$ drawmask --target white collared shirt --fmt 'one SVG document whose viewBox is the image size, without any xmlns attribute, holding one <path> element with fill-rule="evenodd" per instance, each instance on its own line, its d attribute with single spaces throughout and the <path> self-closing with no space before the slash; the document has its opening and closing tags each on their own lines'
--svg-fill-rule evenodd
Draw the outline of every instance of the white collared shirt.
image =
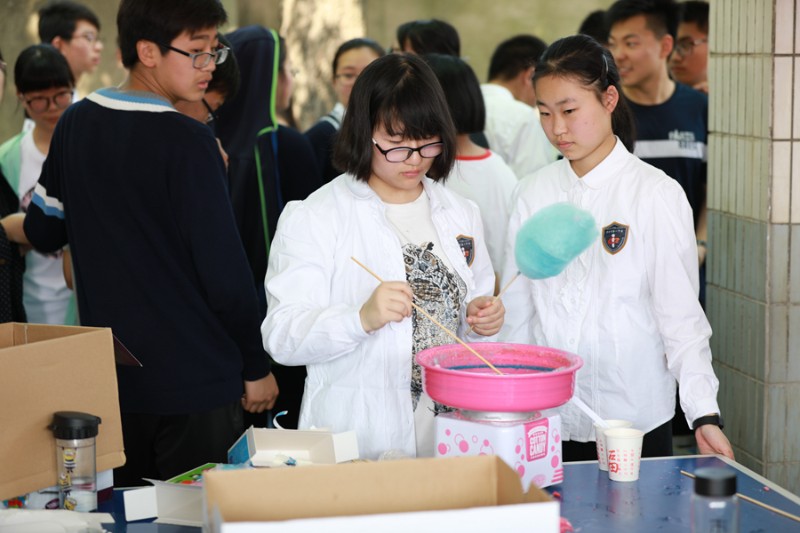
<svg viewBox="0 0 800 533">
<path fill-rule="evenodd" d="M 540 122 L 538 111 L 532 107 L 516 99 L 508 89 L 496 84 L 489 83 L 480 85 L 486 109 L 486 122 L 484 131 L 491 150 L 501 156 L 520 180 L 556 160 L 558 154 L 547 138 Z"/>
<path fill-rule="evenodd" d="M 604 418 L 633 420 L 635 427 L 647 432 L 673 418 L 676 378 L 680 383 L 681 404 L 689 422 L 703 415 L 720 412 L 716 399 L 719 384 L 712 369 L 709 339 L 712 330 L 698 301 L 698 264 L 692 213 L 681 186 L 661 171 L 634 157 L 618 139 L 614 150 L 594 169 L 580 179 L 565 160 L 560 160 L 518 184 L 510 221 L 502 286 L 516 273 L 514 238 L 521 225 L 537 210 L 557 202 L 569 202 L 593 214 L 600 238 L 555 277 L 534 281 L 520 277 L 505 294 L 506 320 L 500 339 L 559 348 L 580 355 L 585 363 L 577 378 L 576 394 Z M 561 408 L 564 439 L 583 441 L 594 440 L 593 422 L 570 403 Z M 615 235 L 623 238 L 613 247 L 601 242 L 612 238 L 611 227 L 615 222 L 620 229 Z"/>
</svg>

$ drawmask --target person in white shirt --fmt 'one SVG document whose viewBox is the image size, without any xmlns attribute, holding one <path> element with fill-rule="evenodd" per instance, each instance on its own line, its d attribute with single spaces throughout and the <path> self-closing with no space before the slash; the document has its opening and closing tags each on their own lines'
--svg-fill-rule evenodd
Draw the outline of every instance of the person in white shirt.
<svg viewBox="0 0 800 533">
<path fill-rule="evenodd" d="M 419 366 L 413 363 L 413 355 L 428 347 L 452 343 L 451 337 L 411 306 L 413 301 L 450 330 L 471 341 L 494 336 L 503 324 L 504 306 L 492 297 L 495 278 L 484 240 L 478 207 L 441 185 L 452 167 L 455 154 L 455 133 L 442 91 L 433 73 L 420 57 L 404 54 L 389 54 L 369 64 L 356 81 L 335 147 L 334 159 L 346 171 L 302 201 L 289 202 L 281 215 L 271 249 L 265 283 L 268 311 L 262 326 L 263 345 L 276 361 L 285 365 L 306 365 L 308 371 L 298 427 L 326 427 L 334 431 L 356 430 L 361 457 L 374 460 L 387 451 L 397 450 L 408 456 L 433 454 L 433 415 L 441 409 L 422 393 Z M 352 259 L 369 268 L 382 282 Z"/>
<path fill-rule="evenodd" d="M 522 279 L 511 285 L 504 298 L 509 315 L 500 338 L 563 349 L 580 355 L 585 363 L 577 377 L 575 394 L 604 418 L 632 420 L 635 427 L 645 432 L 643 456 L 671 455 L 671 422 L 674 412 L 676 381 L 680 383 L 680 400 L 701 453 L 718 453 L 733 458 L 731 445 L 721 430 L 722 421 L 717 401 L 718 381 L 712 368 L 709 340 L 712 331 L 698 300 L 697 254 L 691 209 L 682 188 L 672 178 L 631 154 L 633 119 L 621 90 L 618 71 L 609 51 L 588 36 L 580 35 L 558 40 L 547 49 L 537 65 L 534 80 L 542 123 L 550 140 L 565 157 L 518 184 L 508 232 L 504 281 L 516 273 L 514 239 L 522 223 L 538 210 L 557 202 L 569 202 L 592 213 L 599 227 L 599 239 L 555 277 L 537 281 Z M 570 403 L 562 407 L 565 460 L 596 459 L 593 422 Z"/>
<path fill-rule="evenodd" d="M 498 272 L 503 264 L 503 251 L 511 198 L 518 179 L 502 158 L 493 152 L 476 144 L 469 135 L 484 130 L 486 114 L 478 80 L 472 68 L 463 60 L 457 57 L 443 54 L 427 54 L 423 56 L 433 70 L 442 86 L 456 129 L 456 162 L 453 171 L 445 183 L 446 187 L 475 202 L 481 211 L 487 245 L 492 262 Z"/>
<path fill-rule="evenodd" d="M 499 44 L 491 57 L 487 84 L 480 85 L 486 108 L 486 126 L 484 132 L 490 148 L 505 160 L 519 180 L 557 159 L 557 153 L 547 140 L 539 120 L 532 80 L 536 60 L 547 46 L 542 40 L 532 35 L 518 35 Z"/>
</svg>

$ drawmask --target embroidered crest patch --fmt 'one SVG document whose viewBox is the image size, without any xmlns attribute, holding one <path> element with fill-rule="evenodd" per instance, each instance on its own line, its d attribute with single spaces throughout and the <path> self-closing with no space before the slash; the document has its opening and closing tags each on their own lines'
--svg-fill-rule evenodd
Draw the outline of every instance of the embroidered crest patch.
<svg viewBox="0 0 800 533">
<path fill-rule="evenodd" d="M 474 260 L 474 238 L 469 236 L 459 235 L 457 237 L 457 241 L 461 249 L 466 261 L 468 266 L 471 266 Z"/>
<path fill-rule="evenodd" d="M 602 231 L 603 240 L 602 241 L 604 249 L 612 255 L 618 253 L 626 245 L 629 227 L 630 226 L 621 224 L 617 222 L 613 222 L 609 225 L 604 227 Z"/>
</svg>

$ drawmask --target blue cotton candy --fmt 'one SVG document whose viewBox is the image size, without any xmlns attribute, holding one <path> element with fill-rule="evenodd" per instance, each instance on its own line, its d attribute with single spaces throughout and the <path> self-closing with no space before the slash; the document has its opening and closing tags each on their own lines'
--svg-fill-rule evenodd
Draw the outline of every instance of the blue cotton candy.
<svg viewBox="0 0 800 533">
<path fill-rule="evenodd" d="M 515 258 L 518 269 L 525 276 L 531 279 L 542 279 L 554 276 L 562 272 L 567 265 L 591 245 L 599 235 L 594 219 L 590 213 L 567 203 L 557 203 L 539 210 L 522 225 L 516 237 Z"/>
</svg>

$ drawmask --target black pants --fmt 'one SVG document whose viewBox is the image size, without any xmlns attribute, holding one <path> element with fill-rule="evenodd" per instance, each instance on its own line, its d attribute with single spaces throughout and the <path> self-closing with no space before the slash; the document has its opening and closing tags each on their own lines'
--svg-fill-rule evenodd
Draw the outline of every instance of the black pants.
<svg viewBox="0 0 800 533">
<path fill-rule="evenodd" d="M 670 421 L 652 430 L 644 435 L 642 451 L 642 457 L 657 457 L 672 456 L 673 452 L 672 445 L 672 422 Z M 596 442 L 592 441 L 586 443 L 574 441 L 562 441 L 562 452 L 563 462 L 597 460 Z"/>
<path fill-rule="evenodd" d="M 202 413 L 184 415 L 165 415 L 126 413 L 121 415 L 126 464 L 114 470 L 114 487 L 149 486 L 142 478 L 165 480 L 209 462 L 227 463 L 227 450 L 244 431 L 242 403 L 238 399 L 235 403 Z"/>
</svg>

